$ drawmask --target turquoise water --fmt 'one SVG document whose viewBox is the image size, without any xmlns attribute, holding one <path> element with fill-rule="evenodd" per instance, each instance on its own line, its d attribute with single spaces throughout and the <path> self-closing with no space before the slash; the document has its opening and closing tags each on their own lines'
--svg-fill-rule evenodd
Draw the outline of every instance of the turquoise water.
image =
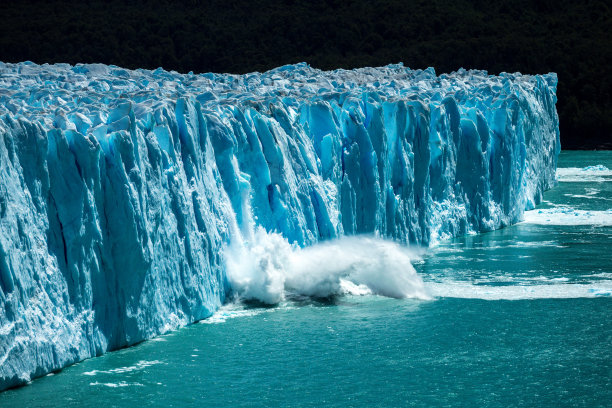
<svg viewBox="0 0 612 408">
<path fill-rule="evenodd" d="M 228 305 L 213 318 L 147 342 L 74 365 L 60 372 L 34 381 L 28 386 L 0 393 L 0 407 L 73 407 L 90 406 L 117 407 L 157 406 L 162 407 L 206 406 L 254 407 L 453 406 L 612 406 L 612 211 L 612 172 L 601 167 L 583 170 L 585 166 L 601 165 L 612 170 L 612 154 L 607 152 L 562 152 L 559 163 L 560 185 L 546 194 L 544 203 L 526 216 L 526 222 L 499 231 L 455 239 L 432 249 L 414 264 L 433 300 L 392 299 L 373 296 L 345 296 L 326 301 L 294 299 L 273 308 Z"/>
</svg>

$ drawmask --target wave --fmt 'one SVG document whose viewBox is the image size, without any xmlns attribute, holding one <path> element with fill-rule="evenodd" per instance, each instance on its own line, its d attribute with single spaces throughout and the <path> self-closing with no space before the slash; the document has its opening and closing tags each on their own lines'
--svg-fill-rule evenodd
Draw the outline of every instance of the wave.
<svg viewBox="0 0 612 408">
<path fill-rule="evenodd" d="M 115 383 L 111 382 L 107 383 L 95 382 L 93 382 L 88 385 L 93 386 L 103 386 L 111 388 L 120 388 L 132 386 L 144 386 L 144 384 L 138 383 L 130 383 L 123 381 Z"/>
<path fill-rule="evenodd" d="M 603 182 L 612 180 L 612 170 L 603 165 L 599 164 L 600 165 L 589 166 L 582 168 L 573 167 L 569 168 L 558 168 L 556 172 L 557 180 L 561 182 Z"/>
<path fill-rule="evenodd" d="M 260 228 L 253 233 L 251 242 L 237 242 L 229 247 L 226 254 L 228 279 L 235 295 L 244 300 L 254 300 L 269 304 L 277 304 L 285 299 L 287 295 L 297 295 L 322 298 L 343 294 L 366 295 L 371 294 L 397 298 L 406 298 L 429 299 L 422 280 L 416 272 L 411 263 L 411 259 L 418 258 L 417 251 L 390 241 L 368 236 L 347 237 L 302 248 L 289 244 L 287 240 L 279 234 L 267 232 Z"/>
<path fill-rule="evenodd" d="M 199 322 L 202 324 L 210 324 L 225 323 L 229 319 L 244 317 L 250 317 L 275 310 L 268 308 L 246 308 L 243 304 L 236 302 L 232 302 L 222 306 L 210 317 Z"/>
<path fill-rule="evenodd" d="M 554 207 L 556 208 L 538 209 L 524 212 L 524 223 L 544 225 L 583 225 L 606 226 L 612 226 L 612 210 L 595 211 L 585 210 L 579 210 L 569 207 Z"/>
<path fill-rule="evenodd" d="M 108 370 L 94 370 L 82 373 L 84 374 L 82 375 L 93 376 L 100 374 L 122 374 L 135 371 L 139 371 L 151 366 L 161 364 L 165 364 L 159 360 L 149 361 L 141 360 L 132 366 L 122 367 L 117 368 Z"/>
<path fill-rule="evenodd" d="M 426 291 L 436 298 L 454 298 L 471 299 L 494 300 L 516 300 L 539 299 L 558 299 L 581 298 L 612 297 L 612 280 L 604 280 L 595 283 L 581 284 L 548 284 L 526 285 L 501 285 L 497 286 L 489 285 L 477 285 L 467 282 L 448 281 L 444 282 L 426 282 Z"/>
</svg>

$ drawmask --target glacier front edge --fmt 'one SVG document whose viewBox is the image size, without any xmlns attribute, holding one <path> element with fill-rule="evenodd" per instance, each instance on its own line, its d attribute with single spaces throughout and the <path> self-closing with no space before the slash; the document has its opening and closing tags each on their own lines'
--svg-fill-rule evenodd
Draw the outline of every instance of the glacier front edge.
<svg viewBox="0 0 612 408">
<path fill-rule="evenodd" d="M 277 233 L 290 243 L 301 247 L 347 235 L 371 234 L 421 246 L 462 234 L 493 230 L 520 221 L 524 210 L 532 208 L 555 182 L 556 161 L 560 149 L 556 97 L 557 75 L 488 74 L 482 71 L 461 71 L 437 76 L 433 69 L 411 70 L 402 65 L 323 72 L 303 64 L 284 66 L 267 72 L 242 75 L 182 74 L 164 71 L 130 70 L 104 65 L 41 65 L 0 63 L 0 390 L 15 386 L 78 361 L 135 343 L 212 315 L 231 290 L 226 273 L 227 246 L 256 239 L 256 228 Z"/>
</svg>

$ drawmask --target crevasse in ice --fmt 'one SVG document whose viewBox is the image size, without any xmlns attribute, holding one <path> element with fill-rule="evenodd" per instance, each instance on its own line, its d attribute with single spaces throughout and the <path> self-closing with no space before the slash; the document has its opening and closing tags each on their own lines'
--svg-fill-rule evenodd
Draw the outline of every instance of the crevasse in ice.
<svg viewBox="0 0 612 408">
<path fill-rule="evenodd" d="M 10 387 L 83 359 L 140 341 L 211 315 L 231 290 L 226 273 L 227 246 L 257 239 L 256 228 L 275 234 L 298 248 L 345 235 L 371 234 L 421 246 L 460 234 L 492 230 L 519 221 L 524 210 L 533 207 L 554 183 L 559 143 L 555 74 L 532 76 L 517 74 L 488 75 L 482 71 L 464 71 L 437 76 L 433 69 L 411 70 L 401 65 L 325 72 L 300 64 L 245 75 L 185 74 L 163 71 L 129 70 L 103 65 L 0 64 L 0 389 Z"/>
</svg>

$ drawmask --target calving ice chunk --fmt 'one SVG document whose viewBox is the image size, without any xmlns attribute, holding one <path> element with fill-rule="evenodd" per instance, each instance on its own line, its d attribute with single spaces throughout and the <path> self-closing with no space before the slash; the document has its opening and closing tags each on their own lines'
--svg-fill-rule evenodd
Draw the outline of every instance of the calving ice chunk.
<svg viewBox="0 0 612 408">
<path fill-rule="evenodd" d="M 396 244 L 428 245 L 440 238 L 499 228 L 516 222 L 541 199 L 542 192 L 554 184 L 559 143 L 555 74 L 533 76 L 464 71 L 437 76 L 433 70 L 411 70 L 401 65 L 324 72 L 299 63 L 262 73 L 185 75 L 166 71 L 129 70 L 103 65 L 0 64 L 0 389 L 14 386 L 77 361 L 148 338 L 211 315 L 231 292 L 273 303 L 290 293 L 319 296 L 349 291 L 400 297 L 427 297 L 403 249 Z M 362 234 L 388 239 L 368 242 L 372 238 L 339 239 Z M 333 243 L 310 247 L 318 242 L 338 239 Z"/>
</svg>

